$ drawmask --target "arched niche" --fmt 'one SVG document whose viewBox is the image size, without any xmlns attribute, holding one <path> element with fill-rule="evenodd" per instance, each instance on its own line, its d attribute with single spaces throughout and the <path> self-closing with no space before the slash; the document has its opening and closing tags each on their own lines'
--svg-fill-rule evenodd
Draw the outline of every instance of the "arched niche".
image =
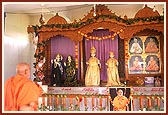
<svg viewBox="0 0 168 115">
<path fill-rule="evenodd" d="M 46 67 L 45 76 L 48 82 L 50 82 L 51 73 L 52 65 L 51 60 L 53 60 L 56 56 L 58 53 L 62 55 L 63 56 L 63 60 L 61 61 L 66 62 L 66 59 L 68 55 L 71 55 L 75 60 L 77 55 L 78 56 L 77 54 L 76 56 L 76 49 L 78 49 L 79 43 L 79 42 L 74 41 L 71 39 L 65 36 L 59 35 L 55 35 L 57 36 L 54 36 L 47 40 L 47 42 L 44 49 L 46 61 L 45 66 Z M 49 84 L 51 83 L 46 83 Z M 78 61 L 77 63 L 79 63 Z M 64 76 L 65 78 L 65 75 Z"/>
</svg>

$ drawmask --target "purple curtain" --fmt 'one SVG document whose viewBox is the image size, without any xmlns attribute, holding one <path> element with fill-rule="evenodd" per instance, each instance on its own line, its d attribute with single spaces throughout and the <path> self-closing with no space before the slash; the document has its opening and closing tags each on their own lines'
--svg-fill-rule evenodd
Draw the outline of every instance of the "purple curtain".
<svg viewBox="0 0 168 115">
<path fill-rule="evenodd" d="M 63 57 L 63 62 L 66 62 L 67 56 L 70 55 L 72 56 L 75 61 L 75 42 L 68 38 L 63 36 L 58 35 L 51 39 L 51 59 L 54 59 L 59 52 Z M 79 62 L 81 61 L 79 60 L 78 64 L 80 64 Z M 78 76 L 77 78 L 79 78 L 79 73 Z M 65 74 L 64 77 L 65 79 Z M 79 45 L 78 46 L 79 48 Z M 80 65 L 79 66 L 80 68 Z"/>
<path fill-rule="evenodd" d="M 105 64 L 109 57 L 109 52 L 112 51 L 115 53 L 115 57 L 118 61 L 118 36 L 115 36 L 114 40 L 113 40 L 109 38 L 110 39 L 100 40 L 85 40 L 85 48 L 86 60 L 87 62 L 90 56 L 90 49 L 93 45 L 96 49 L 96 57 L 100 60 L 101 66 L 101 75 L 100 73 L 101 80 L 107 81 L 107 68 Z M 115 34 L 113 33 L 115 32 L 110 32 L 107 30 L 95 30 L 91 33 L 86 34 L 89 36 L 101 37 L 111 35 Z"/>
<path fill-rule="evenodd" d="M 63 61 L 66 61 L 66 59 L 68 55 L 73 55 L 71 56 L 75 57 L 75 42 L 74 42 L 70 39 L 66 37 L 62 36 L 57 36 L 51 39 L 51 59 L 54 59 L 55 58 L 57 53 L 60 53 L 63 57 Z"/>
</svg>

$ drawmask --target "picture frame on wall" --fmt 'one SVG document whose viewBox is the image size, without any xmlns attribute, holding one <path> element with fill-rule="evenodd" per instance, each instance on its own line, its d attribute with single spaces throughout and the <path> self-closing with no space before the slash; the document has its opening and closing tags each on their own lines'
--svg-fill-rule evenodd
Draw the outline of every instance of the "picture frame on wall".
<svg viewBox="0 0 168 115">
<path fill-rule="evenodd" d="M 145 63 L 146 61 L 146 66 L 145 71 L 149 73 L 152 73 L 150 72 L 154 73 L 158 73 L 160 70 L 160 63 L 159 59 L 157 55 L 148 55 L 146 58 Z"/>
<path fill-rule="evenodd" d="M 129 73 L 143 73 L 144 63 L 142 58 L 139 54 L 138 56 L 131 56 L 130 60 L 129 61 Z"/>
<path fill-rule="evenodd" d="M 148 36 L 145 41 L 144 43 L 145 49 L 145 53 L 155 53 L 159 52 L 159 43 L 158 39 L 154 36 Z"/>
<path fill-rule="evenodd" d="M 129 53 L 132 54 L 142 54 L 143 50 L 143 45 L 142 41 L 140 37 L 134 37 L 130 39 L 129 44 Z"/>
<path fill-rule="evenodd" d="M 144 82 L 146 87 L 154 87 L 154 77 L 144 77 Z"/>
</svg>

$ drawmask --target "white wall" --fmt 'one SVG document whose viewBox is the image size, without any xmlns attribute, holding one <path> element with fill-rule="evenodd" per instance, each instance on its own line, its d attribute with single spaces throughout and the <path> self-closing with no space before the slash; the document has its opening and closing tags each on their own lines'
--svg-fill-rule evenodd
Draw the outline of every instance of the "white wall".
<svg viewBox="0 0 168 115">
<path fill-rule="evenodd" d="M 33 69 L 32 66 L 33 68 L 32 64 L 34 59 L 33 56 L 34 53 L 31 40 L 30 41 L 29 36 L 27 32 L 27 27 L 29 23 L 29 16 L 22 14 L 7 14 L 5 21 L 5 27 L 3 39 L 3 58 L 4 76 L 4 81 L 8 78 L 14 75 L 15 75 L 15 68 L 18 63 L 22 62 L 26 62 L 30 64 L 31 66 L 31 70 Z M 31 73 L 33 73 L 32 71 Z"/>
</svg>

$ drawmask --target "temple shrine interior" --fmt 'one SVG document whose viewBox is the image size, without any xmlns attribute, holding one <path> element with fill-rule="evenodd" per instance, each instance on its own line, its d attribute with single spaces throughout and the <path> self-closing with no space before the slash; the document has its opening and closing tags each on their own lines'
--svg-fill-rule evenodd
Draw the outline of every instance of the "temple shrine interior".
<svg viewBox="0 0 168 115">
<path fill-rule="evenodd" d="M 112 2 L 109 4 L 84 4 L 78 7 L 74 7 L 68 6 L 65 14 L 63 15 L 64 10 L 60 9 L 53 15 L 47 17 L 47 13 L 45 13 L 45 5 L 41 8 L 43 12 L 38 17 L 34 15 L 20 14 L 19 13 L 13 14 L 9 12 L 5 12 L 4 21 L 4 39 L 4 82 L 9 77 L 15 74 L 14 66 L 21 61 L 25 61 L 31 64 L 31 80 L 37 83 L 43 88 L 44 92 L 38 101 L 38 111 L 59 112 L 69 111 L 74 112 L 113 112 L 117 111 L 138 112 L 144 111 L 149 112 L 156 111 L 165 112 L 166 103 L 165 96 L 166 75 L 165 74 L 165 49 L 165 22 L 164 13 L 165 3 L 154 4 L 163 10 L 162 12 L 158 11 L 156 7 L 151 7 L 150 2 L 140 7 L 141 4 L 115 4 Z M 75 17 L 75 13 L 80 14 L 79 8 L 88 9 L 81 11 L 85 14 L 81 17 Z M 126 6 L 129 5 L 136 7 L 135 13 L 130 11 L 132 10 Z M 21 33 L 22 38 L 15 39 L 21 30 L 26 32 Z M 68 18 L 69 15 L 74 20 L 70 22 Z M 123 6 L 124 6 L 120 13 L 116 12 Z M 16 32 L 10 30 L 18 28 Z M 13 52 L 8 50 L 13 48 Z M 9 68 L 14 68 L 9 72 Z M 32 20 L 27 21 L 28 17 Z M 21 26 L 24 22 L 25 27 Z M 131 12 L 132 17 L 128 13 Z M 14 59 L 10 59 L 11 55 Z M 25 43 L 23 39 L 27 40 Z M 10 62 L 15 60 L 17 62 Z M 16 18 L 21 17 L 19 20 Z M 68 8 L 70 8 L 68 14 Z M 13 26 L 17 23 L 17 26 Z M 15 54 L 15 52 L 20 52 Z"/>
</svg>

